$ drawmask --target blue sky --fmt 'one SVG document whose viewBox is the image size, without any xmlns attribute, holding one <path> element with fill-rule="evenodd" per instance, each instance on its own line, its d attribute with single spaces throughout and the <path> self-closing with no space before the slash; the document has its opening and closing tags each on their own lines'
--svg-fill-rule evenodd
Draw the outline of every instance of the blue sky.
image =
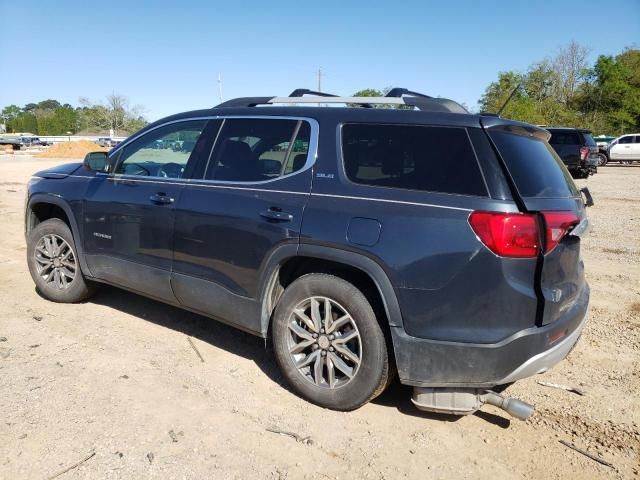
<svg viewBox="0 0 640 480">
<path fill-rule="evenodd" d="M 363 88 L 404 87 L 461 101 L 474 108 L 485 87 L 503 70 L 523 71 L 533 62 L 554 54 L 572 39 L 590 48 L 592 60 L 601 54 L 617 54 L 626 46 L 640 46 L 640 0 L 578 1 L 418 1 L 414 2 L 334 1 L 309 2 L 299 1 L 119 1 L 99 2 L 58 0 L 45 2 L 0 0 L 2 50 L 4 59 L 0 64 L 0 108 L 13 103 L 21 105 L 49 98 L 77 105 L 80 95 L 98 101 L 111 92 L 125 94 L 133 104 L 143 104 L 149 121 L 173 113 L 218 104 L 217 75 L 222 73 L 224 98 L 260 95 L 286 95 L 296 87 L 316 88 L 318 67 L 323 68 L 323 90 L 346 95 Z"/>
</svg>

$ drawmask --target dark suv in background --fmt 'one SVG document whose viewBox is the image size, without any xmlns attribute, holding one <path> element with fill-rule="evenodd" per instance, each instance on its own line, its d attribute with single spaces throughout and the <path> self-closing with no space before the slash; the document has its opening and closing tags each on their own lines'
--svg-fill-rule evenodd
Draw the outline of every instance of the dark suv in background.
<svg viewBox="0 0 640 480">
<path fill-rule="evenodd" d="M 547 142 L 550 133 L 538 127 L 488 115 L 472 115 L 455 102 L 394 88 L 386 97 L 335 97 L 299 89 L 290 96 L 233 99 L 214 108 L 178 114 L 150 124 L 111 151 L 88 154 L 84 163 L 67 164 L 35 174 L 29 185 L 25 219 L 29 269 L 40 293 L 56 302 L 79 302 L 89 297 L 100 282 L 115 285 L 210 317 L 272 341 L 276 358 L 286 379 L 301 396 L 324 407 L 345 410 L 357 408 L 380 394 L 397 372 L 400 382 L 414 387 L 413 402 L 419 409 L 468 415 L 488 401 L 523 419 L 531 413 L 531 406 L 496 394 L 491 388 L 542 372 L 563 359 L 575 344 L 585 324 L 589 296 L 580 249 L 582 236 L 589 230 L 584 201 L 566 169 Z M 156 148 L 159 141 L 182 145 L 179 150 Z M 379 103 L 401 108 L 371 108 Z"/>
<path fill-rule="evenodd" d="M 591 175 L 597 173 L 597 167 L 600 162 L 599 149 L 589 130 L 572 128 L 545 128 L 552 134 L 549 142 L 574 178 L 584 179 Z"/>
</svg>

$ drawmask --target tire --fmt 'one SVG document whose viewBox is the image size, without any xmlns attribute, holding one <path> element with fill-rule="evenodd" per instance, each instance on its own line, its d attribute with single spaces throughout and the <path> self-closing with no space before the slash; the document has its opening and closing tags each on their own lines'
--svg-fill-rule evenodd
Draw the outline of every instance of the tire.
<svg viewBox="0 0 640 480">
<path fill-rule="evenodd" d="M 71 232 L 66 223 L 59 219 L 53 218 L 40 223 L 29 233 L 27 245 L 27 262 L 31 276 L 40 294 L 49 300 L 61 303 L 76 303 L 87 299 L 95 293 L 95 284 L 89 282 L 83 276 L 78 259 L 74 240 Z"/>
<path fill-rule="evenodd" d="M 291 386 L 300 396 L 320 406 L 337 410 L 348 411 L 358 408 L 381 394 L 387 386 L 390 375 L 389 359 L 384 334 L 371 306 L 362 292 L 352 284 L 336 276 L 315 273 L 302 276 L 287 287 L 275 310 L 272 327 L 274 352 L 281 371 Z M 332 322 L 326 322 L 327 301 L 330 307 Z M 315 300 L 317 307 L 317 324 L 313 314 Z M 318 331 L 318 323 L 328 329 Z M 303 312 L 306 319 L 294 312 Z"/>
<path fill-rule="evenodd" d="M 599 157 L 598 162 L 598 166 L 604 166 L 608 163 L 608 159 L 606 155 L 602 153 L 599 153 L 598 156 Z"/>
</svg>

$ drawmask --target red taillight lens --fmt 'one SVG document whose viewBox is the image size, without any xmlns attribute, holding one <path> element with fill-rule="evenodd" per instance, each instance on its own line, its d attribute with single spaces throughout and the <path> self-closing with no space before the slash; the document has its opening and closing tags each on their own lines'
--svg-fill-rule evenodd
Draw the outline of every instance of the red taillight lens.
<svg viewBox="0 0 640 480">
<path fill-rule="evenodd" d="M 546 211 L 541 213 L 544 219 L 546 226 L 546 239 L 545 254 L 551 251 L 573 227 L 579 223 L 579 218 L 574 212 L 568 211 L 564 211 L 552 212 Z"/>
<path fill-rule="evenodd" d="M 589 154 L 589 148 L 587 147 L 581 147 L 580 150 L 580 159 L 584 162 L 587 158 Z"/>
<path fill-rule="evenodd" d="M 525 258 L 536 257 L 540 250 L 540 235 L 538 217 L 534 214 L 489 212 L 477 211 L 470 214 L 469 221 L 472 228 L 481 241 L 492 251 L 498 255 L 506 257 Z"/>
</svg>

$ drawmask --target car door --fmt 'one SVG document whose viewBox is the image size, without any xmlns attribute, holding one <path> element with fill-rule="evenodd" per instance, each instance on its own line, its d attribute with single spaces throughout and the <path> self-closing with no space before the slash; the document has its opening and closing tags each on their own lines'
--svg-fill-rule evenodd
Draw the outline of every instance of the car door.
<svg viewBox="0 0 640 480">
<path fill-rule="evenodd" d="M 172 258 L 171 248 L 175 207 L 191 167 L 199 155 L 206 151 L 212 142 L 209 135 L 203 135 L 208 120 L 199 119 L 173 122 L 153 128 L 129 142 L 112 154 L 111 173 L 97 175 L 89 184 L 85 198 L 83 216 L 84 246 L 88 265 L 94 277 L 165 301 L 176 302 L 170 283 L 170 273 Z M 172 148 L 158 148 L 172 143 L 180 147 Z"/>
<path fill-rule="evenodd" d="M 630 160 L 639 161 L 640 159 L 640 135 L 636 135 L 635 134 L 633 143 L 631 145 L 629 157 L 628 159 Z"/>
<path fill-rule="evenodd" d="M 628 135 L 619 138 L 610 148 L 610 158 L 613 160 L 625 160 L 629 159 L 632 155 L 632 149 L 634 140 L 634 136 Z"/>
<path fill-rule="evenodd" d="M 254 333 L 264 333 L 261 321 L 261 287 L 265 282 L 269 264 L 279 255 L 295 255 L 298 245 L 303 211 L 310 193 L 313 163 L 317 142 L 317 124 L 314 120 L 278 117 L 240 118 L 231 117 L 224 119 L 210 157 L 202 167 L 203 177 L 200 181 L 194 179 L 179 198 L 176 210 L 172 285 L 179 302 L 185 306 Z"/>
</svg>

